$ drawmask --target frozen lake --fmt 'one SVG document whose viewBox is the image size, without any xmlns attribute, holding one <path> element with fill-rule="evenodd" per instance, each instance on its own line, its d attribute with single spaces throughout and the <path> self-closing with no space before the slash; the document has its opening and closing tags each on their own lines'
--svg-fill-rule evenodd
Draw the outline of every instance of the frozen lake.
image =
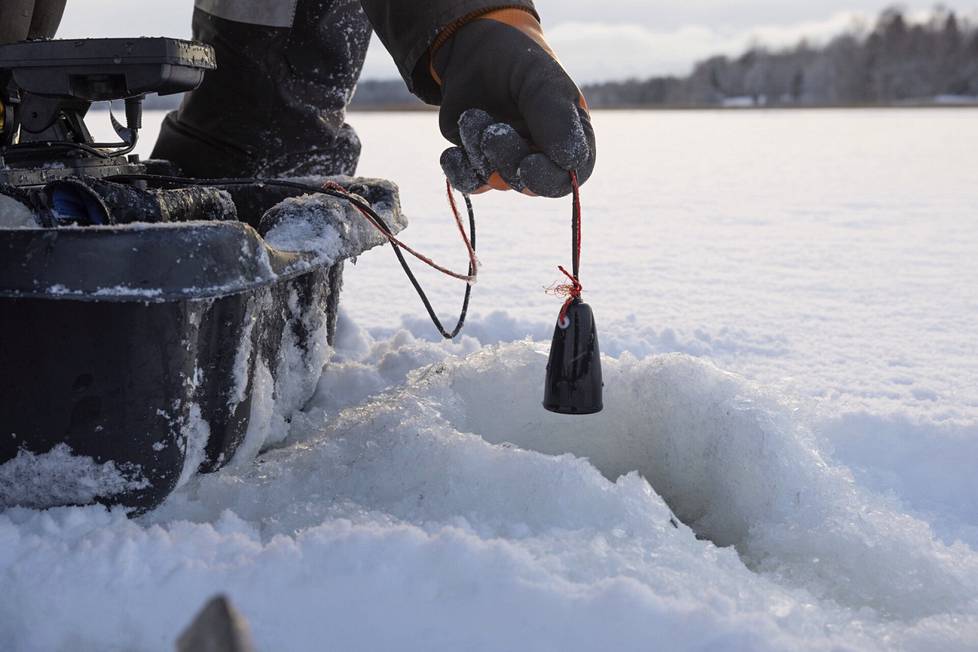
<svg viewBox="0 0 978 652">
<path fill-rule="evenodd" d="M 863 408 L 974 422 L 978 416 L 978 341 L 973 328 L 978 309 L 978 186 L 975 182 L 978 111 L 909 111 L 864 111 L 600 113 L 596 118 L 600 162 L 593 180 L 584 188 L 585 224 L 584 275 L 588 297 L 606 333 L 605 351 L 643 353 L 677 350 L 710 357 L 723 367 L 798 395 L 817 398 L 839 410 Z M 475 313 L 498 311 L 549 328 L 554 305 L 540 290 L 559 277 L 554 266 L 567 260 L 569 203 L 494 194 L 475 198 L 484 271 L 475 296 Z M 464 263 L 440 189 L 437 157 L 441 149 L 433 115 L 353 115 L 365 145 L 360 174 L 388 177 L 400 184 L 404 208 L 412 220 L 409 238 L 440 258 Z M 375 251 L 347 276 L 346 307 L 362 326 L 387 326 L 402 315 L 419 316 L 417 301 L 404 283 L 389 252 Z M 446 315 L 455 308 L 457 288 L 438 279 L 439 303 Z"/>
<path fill-rule="evenodd" d="M 606 411 L 587 420 L 555 417 L 540 409 L 545 349 L 561 301 L 544 293 L 568 262 L 570 203 L 498 193 L 476 197 L 481 274 L 463 339 L 439 344 L 417 298 L 386 247 L 347 267 L 337 353 L 304 417 L 290 425 L 292 445 L 192 482 L 156 511 L 134 522 L 98 507 L 0 513 L 0 638 L 15 649 L 165 649 L 207 596 L 225 590 L 250 620 L 260 649 L 430 649 L 855 649 L 974 650 L 978 645 L 978 339 L 974 325 L 978 312 L 978 109 L 935 110 L 598 113 L 598 170 L 584 189 L 584 296 L 595 310 L 605 360 Z M 466 261 L 444 199 L 436 114 L 351 114 L 365 147 L 359 174 L 397 181 L 411 225 L 403 238 L 439 261 L 461 269 Z M 449 322 L 461 298 L 461 284 L 417 270 Z M 146 153 L 161 115 L 147 118 Z"/>
<path fill-rule="evenodd" d="M 605 353 L 645 355 L 677 351 L 703 357 L 790 400 L 866 484 L 894 493 L 927 511 L 944 536 L 978 543 L 978 473 L 978 337 L 973 326 L 978 315 L 978 156 L 978 110 L 863 110 L 732 112 L 601 112 L 596 117 L 600 165 L 584 191 L 586 300 L 595 308 Z M 553 266 L 568 259 L 568 201 L 533 200 L 500 193 L 475 198 L 483 269 L 474 297 L 472 332 L 484 343 L 523 337 L 549 339 L 555 300 L 540 291 L 560 276 Z M 440 258 L 464 263 L 439 191 L 435 116 L 353 114 L 365 146 L 360 174 L 389 177 L 401 184 L 403 204 L 412 221 L 409 238 Z M 388 251 L 374 251 L 347 278 L 345 306 L 361 326 L 391 328 L 403 317 L 415 334 L 431 336 L 426 319 Z M 456 307 L 458 290 L 450 282 L 431 279 L 445 318 Z"/>
</svg>

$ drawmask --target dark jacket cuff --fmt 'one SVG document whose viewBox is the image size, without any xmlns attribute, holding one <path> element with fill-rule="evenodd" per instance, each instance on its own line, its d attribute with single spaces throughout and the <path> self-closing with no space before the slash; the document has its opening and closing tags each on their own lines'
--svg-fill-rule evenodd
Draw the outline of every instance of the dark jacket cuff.
<svg viewBox="0 0 978 652">
<path fill-rule="evenodd" d="M 528 10 L 539 19 L 532 0 L 519 0 L 508 2 L 504 0 L 361 0 L 362 5 L 378 36 L 391 54 L 410 91 L 427 103 L 438 105 L 441 100 L 441 89 L 430 76 L 428 68 L 428 50 L 442 30 L 468 15 L 506 8 L 520 8 Z"/>
</svg>

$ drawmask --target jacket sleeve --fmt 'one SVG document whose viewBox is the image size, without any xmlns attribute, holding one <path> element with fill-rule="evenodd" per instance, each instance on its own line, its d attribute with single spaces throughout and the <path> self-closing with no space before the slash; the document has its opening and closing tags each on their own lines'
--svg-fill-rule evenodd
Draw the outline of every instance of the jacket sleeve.
<svg viewBox="0 0 978 652">
<path fill-rule="evenodd" d="M 504 0 L 361 0 L 362 5 L 376 33 L 392 56 L 410 91 L 427 103 L 438 105 L 442 99 L 440 89 L 428 72 L 428 50 L 441 31 L 462 21 L 468 17 L 503 8 L 520 8 L 530 11 L 539 19 L 532 0 L 518 0 L 508 2 Z"/>
</svg>

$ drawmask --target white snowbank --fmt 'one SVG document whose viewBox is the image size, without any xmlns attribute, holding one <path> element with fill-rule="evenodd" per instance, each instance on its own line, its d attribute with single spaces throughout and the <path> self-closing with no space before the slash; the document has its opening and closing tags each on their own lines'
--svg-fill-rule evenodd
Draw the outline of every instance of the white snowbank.
<svg viewBox="0 0 978 652">
<path fill-rule="evenodd" d="M 944 541 L 961 540 L 978 550 L 978 476 L 975 472 L 975 465 L 978 460 L 978 424 L 962 425 L 911 420 L 899 415 L 881 416 L 863 412 L 854 412 L 821 420 L 815 427 L 835 457 L 850 467 L 859 483 L 876 491 L 898 497 L 911 512 L 928 521 Z"/>
<path fill-rule="evenodd" d="M 158 510 L 134 522 L 96 507 L 36 512 L 16 509 L 0 513 L 0 637 L 15 650 L 60 649 L 165 649 L 210 594 L 226 591 L 249 619 L 260 649 L 532 649 L 537 650 L 662 649 L 970 649 L 978 639 L 978 554 L 962 545 L 946 546 L 894 503 L 855 486 L 849 473 L 822 457 L 815 440 L 777 400 L 707 363 L 682 355 L 606 358 L 606 409 L 600 416 L 576 419 L 552 415 L 539 408 L 545 344 L 523 342 L 482 349 L 471 339 L 450 345 L 424 342 L 404 332 L 379 343 L 347 321 L 341 324 L 336 361 L 304 415 L 290 424 L 292 445 L 263 454 L 257 461 L 193 480 Z"/>
<path fill-rule="evenodd" d="M 207 597 L 225 590 L 251 621 L 261 649 L 806 650 L 978 650 L 976 451 L 978 406 L 974 333 L 978 187 L 973 182 L 974 111 L 950 112 L 647 113 L 594 115 L 605 156 L 585 191 L 587 297 L 596 310 L 608 377 L 606 413 L 578 422 L 539 411 L 544 344 L 483 345 L 549 337 L 558 304 L 546 304 L 542 291 L 566 256 L 567 204 L 495 194 L 478 197 L 480 255 L 487 264 L 464 337 L 454 345 L 425 341 L 431 332 L 388 250 L 366 255 L 347 278 L 343 302 L 370 334 L 341 321 L 334 363 L 304 414 L 270 429 L 296 443 L 189 483 L 161 509 L 133 523 L 101 508 L 0 512 L 0 641 L 15 650 L 166 650 Z M 399 180 L 414 218 L 408 240 L 441 261 L 462 263 L 441 192 L 431 188 L 441 150 L 435 115 L 357 115 L 366 146 L 362 168 Z M 422 277 L 439 310 L 456 307 L 458 286 L 436 277 Z M 676 352 L 701 357 L 758 382 L 753 385 Z M 722 549 L 694 534 L 734 544 Z M 669 524 L 674 512 L 694 527 Z"/>
</svg>

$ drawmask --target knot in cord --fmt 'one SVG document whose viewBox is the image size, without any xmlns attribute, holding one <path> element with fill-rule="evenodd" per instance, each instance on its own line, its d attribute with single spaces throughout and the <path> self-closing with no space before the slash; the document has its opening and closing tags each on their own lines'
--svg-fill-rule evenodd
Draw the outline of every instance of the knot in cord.
<svg viewBox="0 0 978 652">
<path fill-rule="evenodd" d="M 583 287 L 578 278 L 569 272 L 562 266 L 557 267 L 570 281 L 570 283 L 556 285 L 552 290 L 554 294 L 567 297 L 563 305 L 558 318 L 559 322 L 564 323 L 567 312 L 573 302 L 581 297 Z"/>
</svg>

